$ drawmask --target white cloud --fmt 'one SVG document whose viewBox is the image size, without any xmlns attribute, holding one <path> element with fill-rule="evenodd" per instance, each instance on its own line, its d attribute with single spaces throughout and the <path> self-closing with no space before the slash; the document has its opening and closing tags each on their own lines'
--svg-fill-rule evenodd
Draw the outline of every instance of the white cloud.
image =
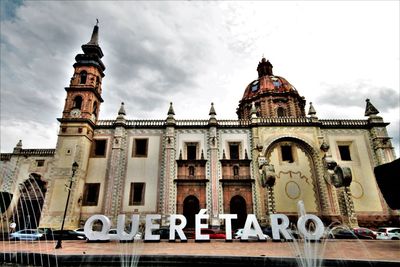
<svg viewBox="0 0 400 267">
<path fill-rule="evenodd" d="M 369 97 L 381 112 L 385 120 L 395 122 L 399 115 L 394 108 L 378 107 L 387 100 L 391 107 L 396 107 L 396 101 L 383 97 L 381 92 L 399 92 L 399 3 L 395 1 L 318 2 L 314 1 L 215 2 L 67 1 L 27 1 L 16 9 L 15 17 L 6 17 L 1 23 L 1 152 L 10 152 L 18 139 L 23 139 L 24 147 L 28 147 L 30 140 L 34 140 L 33 147 L 47 147 L 49 135 L 32 134 L 25 136 L 22 131 L 12 128 L 9 121 L 19 121 L 18 126 L 30 127 L 42 125 L 56 136 L 57 126 L 56 117 L 60 117 L 65 97 L 64 87 L 68 85 L 73 70 L 72 65 L 81 45 L 89 41 L 92 27 L 98 17 L 100 21 L 100 44 L 105 55 L 103 59 L 106 67 L 100 118 L 111 119 L 116 117 L 120 102 L 124 100 L 128 118 L 165 118 L 170 100 L 174 102 L 176 118 L 208 118 L 209 105 L 213 101 L 219 118 L 236 118 L 236 108 L 246 86 L 257 77 L 256 67 L 263 54 L 273 63 L 275 74 L 287 78 L 307 100 L 313 102 L 319 117 L 340 118 L 363 118 L 365 97 Z M 358 103 L 351 108 L 337 108 L 338 104 L 326 97 L 332 88 L 336 88 L 338 96 L 346 96 Z M 389 133 L 399 136 L 399 129 L 391 123 Z M 355 89 L 361 82 L 365 82 L 364 91 L 360 95 Z"/>
</svg>

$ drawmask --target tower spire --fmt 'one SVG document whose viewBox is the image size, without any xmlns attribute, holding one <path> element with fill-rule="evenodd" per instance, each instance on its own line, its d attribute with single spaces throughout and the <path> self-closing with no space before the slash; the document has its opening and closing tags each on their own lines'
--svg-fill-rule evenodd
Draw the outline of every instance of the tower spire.
<svg viewBox="0 0 400 267">
<path fill-rule="evenodd" d="M 85 54 L 90 55 L 94 54 L 101 58 L 103 57 L 103 53 L 99 45 L 99 32 L 98 19 L 96 19 L 96 25 L 94 26 L 90 41 L 82 46 L 82 49 Z"/>
<path fill-rule="evenodd" d="M 98 32 L 99 28 L 98 25 L 99 21 L 100 20 L 96 19 L 96 25 L 94 27 L 91 37 L 90 41 L 86 44 L 89 45 L 94 45 L 98 46 Z"/>
</svg>

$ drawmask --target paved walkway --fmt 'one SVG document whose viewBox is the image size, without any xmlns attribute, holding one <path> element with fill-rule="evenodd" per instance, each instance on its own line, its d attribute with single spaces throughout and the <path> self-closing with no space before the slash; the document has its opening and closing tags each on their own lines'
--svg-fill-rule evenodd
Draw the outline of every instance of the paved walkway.
<svg viewBox="0 0 400 267">
<path fill-rule="evenodd" d="M 116 242 L 102 243 L 88 243 L 84 241 L 62 241 L 63 246 L 62 249 L 54 249 L 56 242 L 44 241 L 27 242 L 21 241 L 0 241 L 0 249 L 2 253 L 25 252 L 33 252 L 43 254 L 68 255 L 130 255 L 134 254 L 145 255 L 199 255 L 222 256 L 252 256 L 283 257 L 295 257 L 304 254 L 302 251 L 303 245 L 295 242 L 242 242 L 236 241 L 230 242 L 226 242 L 222 240 L 212 240 L 211 242 L 201 243 L 190 240 L 186 243 L 171 243 L 167 241 L 162 241 L 158 243 L 120 243 Z M 398 261 L 400 267 L 400 241 L 360 240 L 330 240 L 320 243 L 311 243 L 310 246 L 316 255 L 322 255 L 326 259 L 348 259 L 363 260 Z"/>
</svg>

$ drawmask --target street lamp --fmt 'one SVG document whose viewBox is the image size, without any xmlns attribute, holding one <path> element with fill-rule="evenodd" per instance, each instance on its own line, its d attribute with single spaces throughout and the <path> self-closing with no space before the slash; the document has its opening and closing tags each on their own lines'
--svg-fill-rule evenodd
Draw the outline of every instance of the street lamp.
<svg viewBox="0 0 400 267">
<path fill-rule="evenodd" d="M 68 193 L 65 209 L 62 222 L 61 229 L 61 233 L 57 241 L 57 243 L 55 249 L 63 248 L 62 247 L 62 241 L 63 231 L 65 220 L 66 214 L 67 212 L 70 195 L 73 181 L 73 178 L 79 166 L 77 162 L 74 162 L 72 165 L 72 175 L 70 179 L 70 183 L 68 189 L 67 187 Z"/>
</svg>

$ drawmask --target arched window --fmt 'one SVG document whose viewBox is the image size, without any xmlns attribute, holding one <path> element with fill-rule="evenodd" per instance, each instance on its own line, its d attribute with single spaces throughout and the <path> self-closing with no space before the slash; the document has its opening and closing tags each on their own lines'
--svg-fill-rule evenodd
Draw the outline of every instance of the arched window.
<svg viewBox="0 0 400 267">
<path fill-rule="evenodd" d="M 80 74 L 80 84 L 86 84 L 87 76 L 87 72 L 85 71 L 81 71 Z"/>
<path fill-rule="evenodd" d="M 234 167 L 233 165 L 233 175 L 235 176 L 239 176 L 239 166 L 235 165 Z"/>
<path fill-rule="evenodd" d="M 286 112 L 284 108 L 282 107 L 278 107 L 277 110 L 277 116 L 280 117 L 284 117 L 286 116 Z"/>
<path fill-rule="evenodd" d="M 81 96 L 77 96 L 74 98 L 73 107 L 74 108 L 81 109 L 82 105 L 82 101 L 83 101 Z"/>
<path fill-rule="evenodd" d="M 194 176 L 195 172 L 195 170 L 194 166 L 189 166 L 189 176 Z"/>
</svg>

